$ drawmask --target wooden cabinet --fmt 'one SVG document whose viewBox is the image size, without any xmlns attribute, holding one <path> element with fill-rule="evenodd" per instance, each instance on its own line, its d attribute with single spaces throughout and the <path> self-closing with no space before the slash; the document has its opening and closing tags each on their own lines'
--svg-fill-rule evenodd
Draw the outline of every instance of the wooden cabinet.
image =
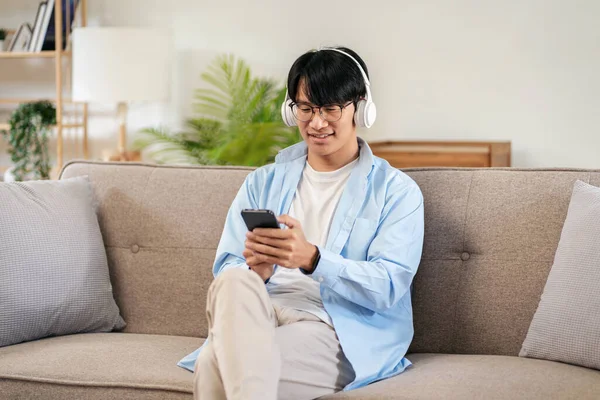
<svg viewBox="0 0 600 400">
<path fill-rule="evenodd" d="M 368 142 L 375 156 L 386 159 L 393 166 L 397 168 L 424 167 L 436 166 L 443 167 L 511 167 L 511 142 L 462 142 L 440 141 L 386 141 L 376 142 Z"/>
</svg>

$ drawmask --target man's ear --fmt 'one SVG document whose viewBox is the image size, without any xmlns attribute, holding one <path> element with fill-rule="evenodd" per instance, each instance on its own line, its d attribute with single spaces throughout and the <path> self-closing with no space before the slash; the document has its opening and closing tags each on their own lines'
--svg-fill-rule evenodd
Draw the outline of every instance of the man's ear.
<svg viewBox="0 0 600 400">
<path fill-rule="evenodd" d="M 354 109 L 352 121 L 353 125 L 353 127 L 356 127 L 356 122 L 355 117 L 357 110 L 357 102 L 353 102 L 353 105 Z M 363 100 L 362 96 L 360 100 Z"/>
</svg>

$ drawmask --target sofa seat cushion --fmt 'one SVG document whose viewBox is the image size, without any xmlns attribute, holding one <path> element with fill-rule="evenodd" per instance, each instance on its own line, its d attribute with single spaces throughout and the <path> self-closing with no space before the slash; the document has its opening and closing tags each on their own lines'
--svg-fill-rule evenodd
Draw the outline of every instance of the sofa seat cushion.
<svg viewBox="0 0 600 400">
<path fill-rule="evenodd" d="M 502 400 L 515 398 L 534 400 L 560 399 L 587 400 L 598 399 L 600 392 L 600 371 L 551 361 L 528 359 L 510 356 L 432 354 L 412 354 L 406 357 L 414 364 L 400 375 L 354 391 L 344 392 L 322 398 L 323 400 L 358 399 L 388 400 L 395 399 L 435 399 L 458 400 L 471 399 Z"/>
<path fill-rule="evenodd" d="M 9 399 L 15 398 L 81 399 L 192 399 L 193 374 L 175 365 L 179 359 L 202 345 L 204 339 L 188 337 L 118 333 L 89 333 L 49 338 L 0 348 L 0 392 Z"/>
</svg>

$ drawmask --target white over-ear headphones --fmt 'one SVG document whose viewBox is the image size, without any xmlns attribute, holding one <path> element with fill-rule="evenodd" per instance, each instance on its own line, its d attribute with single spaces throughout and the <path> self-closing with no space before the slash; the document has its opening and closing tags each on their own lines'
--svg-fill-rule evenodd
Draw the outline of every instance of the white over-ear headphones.
<svg viewBox="0 0 600 400">
<path fill-rule="evenodd" d="M 354 120 L 357 126 L 362 127 L 370 128 L 376 120 L 376 107 L 372 99 L 370 88 L 370 82 L 365 72 L 359 62 L 349 54 L 336 48 L 325 47 L 317 50 L 317 51 L 326 50 L 335 51 L 345 55 L 352 59 L 359 69 L 363 77 L 366 88 L 366 98 L 362 99 L 357 102 L 354 116 Z M 281 112 L 284 123 L 288 126 L 296 126 L 297 122 L 295 117 L 293 114 L 291 106 L 293 102 L 289 95 L 289 90 L 286 85 L 286 98 L 283 103 L 281 108 Z"/>
</svg>

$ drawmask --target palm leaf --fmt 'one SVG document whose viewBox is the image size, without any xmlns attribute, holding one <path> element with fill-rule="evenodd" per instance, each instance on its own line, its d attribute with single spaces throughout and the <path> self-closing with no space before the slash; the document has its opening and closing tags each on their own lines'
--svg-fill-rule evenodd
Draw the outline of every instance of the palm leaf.
<svg viewBox="0 0 600 400">
<path fill-rule="evenodd" d="M 202 164 L 202 157 L 197 156 L 199 152 L 195 152 L 192 146 L 184 141 L 176 137 L 171 135 L 166 130 L 151 128 L 145 128 L 136 137 L 133 144 L 134 149 L 139 150 L 144 150 L 147 155 L 158 163 L 177 164 Z"/>
<path fill-rule="evenodd" d="M 144 150 L 148 156 L 158 162 L 166 163 L 219 164 L 257 166 L 263 165 L 273 161 L 278 151 L 300 140 L 297 129 L 285 126 L 280 115 L 280 106 L 285 97 L 285 88 L 278 87 L 273 80 L 253 77 L 249 66 L 242 59 L 237 59 L 232 55 L 221 55 L 216 58 L 200 76 L 211 87 L 194 90 L 193 111 L 198 115 L 186 121 L 186 131 L 172 134 L 163 129 L 148 128 L 141 131 L 135 141 L 136 148 Z"/>
</svg>

